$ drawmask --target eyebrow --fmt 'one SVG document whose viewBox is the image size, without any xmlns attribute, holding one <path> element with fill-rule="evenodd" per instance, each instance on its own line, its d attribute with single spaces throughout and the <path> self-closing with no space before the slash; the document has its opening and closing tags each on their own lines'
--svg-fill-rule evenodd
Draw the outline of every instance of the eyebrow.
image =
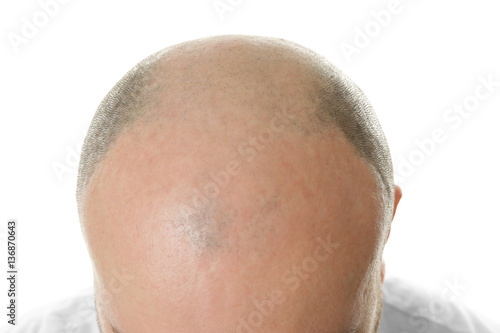
<svg viewBox="0 0 500 333">
<path fill-rule="evenodd" d="M 354 333 L 358 332 L 358 331 L 360 327 L 359 326 L 354 328 L 349 329 L 345 329 L 345 332 L 343 333 Z M 112 325 L 110 323 L 111 328 L 113 332 L 114 333 L 123 333 L 117 329 Z"/>
<path fill-rule="evenodd" d="M 112 325 L 110 323 L 111 328 L 113 332 L 114 333 L 122 333 Z"/>
<path fill-rule="evenodd" d="M 100 333 L 102 328 L 99 316 L 99 312 L 97 311 L 96 312 L 96 316 L 99 329 Z M 117 329 L 116 329 L 111 323 L 110 326 L 112 330 L 113 333 L 122 333 Z M 96 303 L 94 303 L 95 305 L 96 307 Z M 95 308 L 97 309 L 97 307 Z M 108 320 L 109 322 L 109 319 Z"/>
<path fill-rule="evenodd" d="M 343 333 L 357 333 L 360 327 L 359 325 L 358 327 L 351 328 L 347 328 L 343 329 L 346 331 Z M 117 329 L 111 324 L 110 325 L 113 333 L 123 333 Z"/>
<path fill-rule="evenodd" d="M 344 332 L 346 333 L 354 333 L 358 332 L 359 327 L 356 328 L 350 329 L 349 329 Z M 113 332 L 114 333 L 123 333 L 121 332 L 112 325 L 110 323 L 111 328 Z"/>
<path fill-rule="evenodd" d="M 354 333 L 358 332 L 358 328 L 353 328 L 355 329 L 350 329 L 344 332 L 347 333 Z M 113 332 L 114 333 L 123 333 L 121 332 L 113 326 L 110 323 L 111 328 Z"/>
</svg>

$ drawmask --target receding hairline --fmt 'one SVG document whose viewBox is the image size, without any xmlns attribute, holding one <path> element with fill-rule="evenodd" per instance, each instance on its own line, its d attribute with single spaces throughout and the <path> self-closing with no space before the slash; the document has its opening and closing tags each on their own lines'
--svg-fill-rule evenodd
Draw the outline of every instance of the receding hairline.
<svg viewBox="0 0 500 333">
<path fill-rule="evenodd" d="M 255 36 L 217 36 L 186 42 L 169 47 L 150 56 L 135 66 L 117 83 L 100 104 L 90 126 L 84 145 L 78 173 L 77 196 L 79 212 L 83 203 L 84 194 L 100 165 L 118 137 L 124 130 L 145 117 L 145 106 L 157 99 L 158 83 L 156 79 L 160 65 L 170 56 L 189 52 L 190 48 L 205 43 L 236 40 L 243 43 L 268 46 L 284 52 L 290 52 L 297 58 L 309 63 L 315 81 L 311 82 L 316 87 L 315 96 L 317 103 L 317 127 L 326 131 L 333 126 L 344 134 L 360 156 L 364 159 L 373 170 L 385 198 L 385 208 L 392 210 L 393 196 L 392 166 L 389 149 L 381 128 L 370 104 L 359 88 L 346 76 L 322 56 L 296 43 L 280 39 Z"/>
</svg>

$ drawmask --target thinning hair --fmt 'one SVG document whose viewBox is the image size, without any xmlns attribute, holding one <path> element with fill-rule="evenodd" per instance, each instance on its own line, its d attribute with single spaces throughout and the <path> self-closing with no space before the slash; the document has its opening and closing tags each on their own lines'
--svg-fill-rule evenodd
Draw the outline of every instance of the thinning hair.
<svg viewBox="0 0 500 333">
<path fill-rule="evenodd" d="M 250 47 L 256 40 L 282 48 L 285 52 L 297 54 L 306 60 L 311 70 L 312 95 L 315 102 L 316 118 L 319 127 L 327 129 L 334 127 L 342 132 L 358 154 L 372 169 L 382 196 L 382 205 L 386 216 L 391 216 L 394 202 L 393 170 L 389 148 L 385 137 L 372 106 L 361 90 L 344 74 L 326 59 L 311 50 L 292 42 L 267 37 L 247 36 L 238 36 L 239 41 L 247 41 Z M 79 212 L 81 216 L 85 193 L 98 168 L 121 133 L 137 121 L 147 116 L 146 112 L 147 106 L 159 98 L 159 83 L 155 78 L 162 62 L 183 45 L 183 47 L 192 43 L 202 43 L 202 39 L 176 45 L 160 51 L 144 59 L 131 69 L 111 90 L 99 105 L 91 123 L 83 145 L 78 172 L 77 187 L 76 193 Z"/>
<path fill-rule="evenodd" d="M 85 192 L 94 175 L 96 170 L 119 135 L 126 127 L 131 125 L 144 114 L 145 105 L 152 100 L 154 93 L 157 89 L 154 79 L 154 74 L 159 62 L 161 51 L 146 58 L 130 69 L 108 93 L 99 105 L 89 127 L 83 145 L 79 163 L 76 194 L 79 214 L 81 211 Z"/>
</svg>

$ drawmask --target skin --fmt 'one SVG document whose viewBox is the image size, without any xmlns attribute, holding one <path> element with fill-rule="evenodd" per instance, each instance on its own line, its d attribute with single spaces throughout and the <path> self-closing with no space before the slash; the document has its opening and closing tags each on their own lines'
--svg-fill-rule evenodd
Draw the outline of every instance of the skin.
<svg viewBox="0 0 500 333">
<path fill-rule="evenodd" d="M 179 83 L 150 107 L 155 120 L 139 121 L 122 133 L 103 162 L 86 194 L 83 224 L 84 233 L 94 267 L 96 306 L 101 331 L 127 333 L 150 332 L 339 332 L 376 332 L 380 318 L 384 269 L 382 253 L 390 231 L 390 222 L 379 208 L 381 199 L 372 170 L 340 132 L 314 134 L 312 123 L 307 121 L 313 110 L 304 98 L 307 75 L 305 69 L 297 69 L 297 60 L 283 61 L 279 50 L 272 50 L 257 68 L 274 71 L 274 77 L 260 83 L 261 77 L 248 72 L 243 80 L 221 80 L 232 70 L 244 66 L 249 49 L 234 39 L 208 41 L 203 55 L 180 53 L 159 70 L 189 82 L 190 73 L 208 73 L 220 82 L 215 91 L 205 91 L 194 84 Z M 290 104 L 279 113 L 264 106 L 269 100 L 281 105 L 285 99 Z M 401 195 L 400 187 L 396 187 L 393 217 Z M 257 81 L 257 89 L 248 83 Z M 167 85 L 159 78 L 160 86 Z"/>
</svg>

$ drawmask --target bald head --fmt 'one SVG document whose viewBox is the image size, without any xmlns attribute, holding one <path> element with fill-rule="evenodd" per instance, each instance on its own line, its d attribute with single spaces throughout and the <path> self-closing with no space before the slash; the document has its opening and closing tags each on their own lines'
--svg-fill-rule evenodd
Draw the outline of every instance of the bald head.
<svg viewBox="0 0 500 333">
<path fill-rule="evenodd" d="M 301 332 L 306 331 L 329 332 L 375 332 L 379 318 L 381 257 L 394 209 L 394 190 L 389 150 L 373 110 L 362 92 L 344 75 L 323 58 L 306 48 L 284 40 L 249 36 L 221 36 L 187 42 L 160 51 L 138 64 L 113 88 L 100 105 L 91 125 L 83 147 L 79 171 L 77 198 L 82 226 L 93 262 L 98 313 L 103 332 L 111 332 L 112 325 L 123 332 L 230 332 Z M 118 288 L 112 284 L 118 271 L 126 271 L 132 279 Z"/>
</svg>

